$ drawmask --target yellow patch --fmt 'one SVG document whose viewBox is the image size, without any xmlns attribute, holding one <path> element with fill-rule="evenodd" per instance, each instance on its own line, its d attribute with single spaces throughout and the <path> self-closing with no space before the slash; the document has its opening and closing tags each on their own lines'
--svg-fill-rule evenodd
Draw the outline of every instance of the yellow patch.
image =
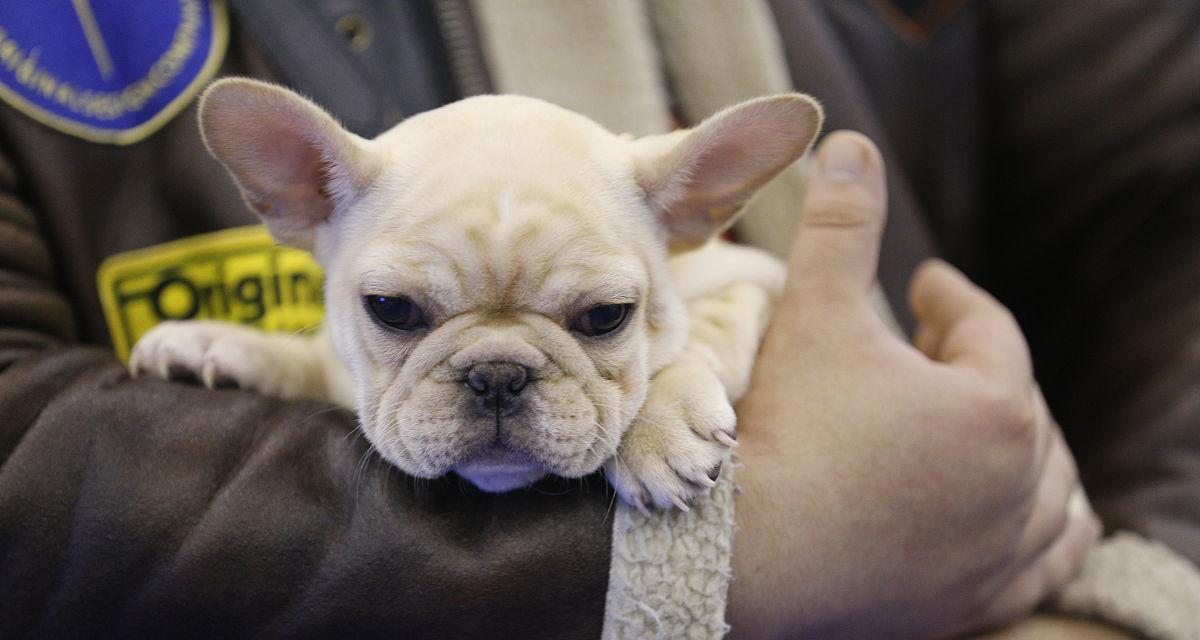
<svg viewBox="0 0 1200 640">
<path fill-rule="evenodd" d="M 323 271 L 308 252 L 276 245 L 262 225 L 230 229 L 186 238 L 156 246 L 114 255 L 105 260 L 98 272 L 98 289 L 116 353 L 126 363 L 133 344 L 155 325 L 164 320 L 204 319 L 229 321 L 281 332 L 306 332 L 318 327 L 323 317 Z"/>
</svg>

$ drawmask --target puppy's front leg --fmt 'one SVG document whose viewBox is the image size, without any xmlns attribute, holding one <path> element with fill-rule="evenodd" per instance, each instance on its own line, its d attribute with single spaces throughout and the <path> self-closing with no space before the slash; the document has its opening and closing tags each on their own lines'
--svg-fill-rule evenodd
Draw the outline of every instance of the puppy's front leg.
<svg viewBox="0 0 1200 640">
<path fill-rule="evenodd" d="M 654 376 L 642 411 L 625 434 L 617 456 L 605 465 L 608 478 L 621 497 L 644 512 L 648 504 L 685 509 L 688 501 L 714 486 L 729 447 L 736 445 L 735 416 L 731 406 L 746 390 L 758 346 L 782 287 L 785 273 L 782 263 L 761 252 L 716 241 L 702 249 L 675 259 L 671 265 L 678 289 L 685 298 L 691 322 L 689 337 L 683 352 Z"/>
<path fill-rule="evenodd" d="M 165 378 L 193 378 L 209 387 L 234 386 L 285 399 L 313 399 L 332 400 L 352 407 L 347 374 L 333 352 L 328 336 L 323 330 L 311 336 L 269 333 L 241 325 L 214 321 L 168 321 L 158 325 L 140 339 L 131 353 L 130 369 L 133 374 L 147 373 Z"/>
<path fill-rule="evenodd" d="M 652 379 L 645 404 L 624 435 L 615 457 L 606 462 L 605 471 L 609 482 L 626 502 L 647 514 L 649 505 L 665 508 L 675 506 L 685 511 L 691 499 L 715 485 L 729 446 L 735 444 L 735 417 L 720 380 L 702 363 L 691 357 L 685 357 L 668 365 Z"/>
</svg>

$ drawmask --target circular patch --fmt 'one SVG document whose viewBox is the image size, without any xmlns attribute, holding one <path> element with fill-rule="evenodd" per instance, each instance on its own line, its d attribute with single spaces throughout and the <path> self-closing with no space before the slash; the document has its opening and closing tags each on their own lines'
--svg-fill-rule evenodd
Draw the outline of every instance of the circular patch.
<svg viewBox="0 0 1200 640">
<path fill-rule="evenodd" d="M 157 131 L 184 108 L 218 69 L 228 41 L 228 23 L 224 0 L 36 0 L 0 2 L 0 100 L 39 122 L 66 133 L 94 142 L 123 145 L 137 142 Z"/>
</svg>

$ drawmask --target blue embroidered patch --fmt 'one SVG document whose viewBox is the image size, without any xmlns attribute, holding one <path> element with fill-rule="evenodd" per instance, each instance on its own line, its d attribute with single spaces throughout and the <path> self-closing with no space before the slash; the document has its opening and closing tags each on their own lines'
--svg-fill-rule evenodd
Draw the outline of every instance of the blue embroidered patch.
<svg viewBox="0 0 1200 640">
<path fill-rule="evenodd" d="M 5 0 L 0 3 L 0 100 L 43 124 L 90 141 L 121 145 L 134 143 L 154 133 L 185 107 L 217 70 L 228 40 L 228 24 L 224 0 Z"/>
</svg>

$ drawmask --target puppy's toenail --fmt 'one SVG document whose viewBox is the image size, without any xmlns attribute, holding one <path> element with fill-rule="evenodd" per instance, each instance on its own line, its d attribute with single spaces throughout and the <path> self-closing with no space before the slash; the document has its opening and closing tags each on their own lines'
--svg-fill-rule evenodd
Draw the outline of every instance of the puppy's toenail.
<svg viewBox="0 0 1200 640">
<path fill-rule="evenodd" d="M 722 466 L 721 464 L 718 464 L 707 472 L 709 479 L 715 482 L 718 478 L 720 474 Z"/>
<path fill-rule="evenodd" d="M 726 446 L 732 448 L 738 446 L 738 443 L 736 439 L 736 433 L 731 434 L 730 432 L 718 431 L 714 436 L 717 441 Z"/>
</svg>

